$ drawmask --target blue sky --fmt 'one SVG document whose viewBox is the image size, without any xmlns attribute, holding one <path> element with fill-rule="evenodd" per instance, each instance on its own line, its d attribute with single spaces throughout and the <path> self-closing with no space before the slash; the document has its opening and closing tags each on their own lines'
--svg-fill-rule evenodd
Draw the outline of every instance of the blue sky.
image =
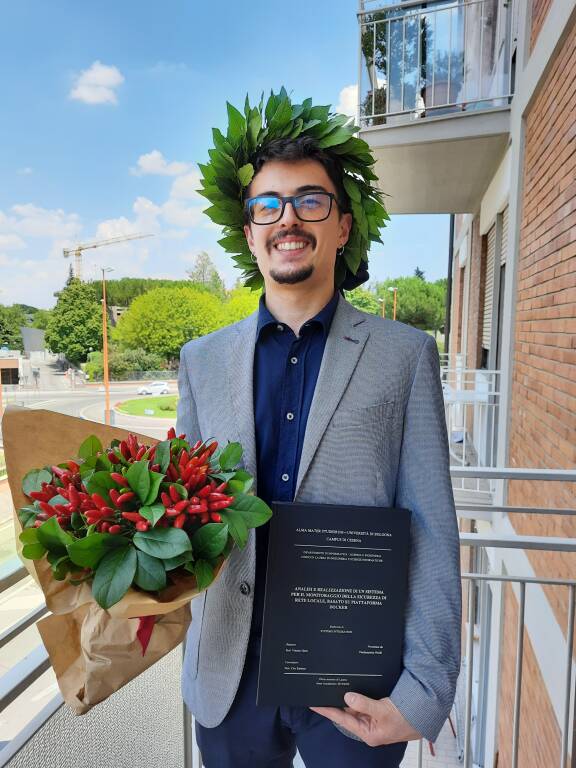
<svg viewBox="0 0 576 768">
<path fill-rule="evenodd" d="M 206 160 L 213 126 L 225 127 L 225 100 L 241 106 L 247 91 L 255 102 L 261 93 L 284 84 L 296 102 L 310 96 L 318 103 L 346 106 L 357 78 L 358 44 L 355 0 L 310 0 L 202 3 L 191 0 L 166 0 L 162 3 L 100 0 L 96 3 L 23 0 L 3 5 L 0 29 L 0 91 L 3 108 L 0 123 L 0 303 L 22 302 L 48 308 L 67 277 L 68 263 L 62 258 L 62 246 L 136 232 L 154 232 L 152 238 L 85 252 L 84 275 L 90 279 L 103 264 L 115 268 L 112 276 L 184 277 L 199 250 L 207 250 L 229 287 L 239 274 L 217 244 L 220 230 L 201 213 L 205 202 L 193 191 L 198 187 L 196 162 Z M 447 262 L 448 216 L 395 216 L 383 234 L 384 245 L 370 252 L 371 279 L 412 274 L 417 264 L 430 280 L 445 276 Z"/>
</svg>

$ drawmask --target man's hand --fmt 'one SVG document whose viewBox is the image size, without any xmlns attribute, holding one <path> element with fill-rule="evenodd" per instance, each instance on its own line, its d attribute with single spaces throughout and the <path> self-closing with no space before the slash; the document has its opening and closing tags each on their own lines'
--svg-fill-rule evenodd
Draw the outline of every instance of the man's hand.
<svg viewBox="0 0 576 768">
<path fill-rule="evenodd" d="M 346 693 L 344 699 L 348 706 L 343 709 L 327 707 L 311 707 L 312 710 L 326 717 L 356 735 L 368 745 L 373 747 L 398 742 L 421 739 L 422 735 L 412 727 L 389 698 L 378 700 L 372 699 L 358 693 Z"/>
</svg>

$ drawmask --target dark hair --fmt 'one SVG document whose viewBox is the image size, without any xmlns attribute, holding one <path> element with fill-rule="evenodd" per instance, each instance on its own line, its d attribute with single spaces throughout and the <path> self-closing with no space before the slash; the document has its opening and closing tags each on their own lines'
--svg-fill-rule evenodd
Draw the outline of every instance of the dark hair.
<svg viewBox="0 0 576 768">
<path fill-rule="evenodd" d="M 316 139 L 310 136 L 301 136 L 295 139 L 285 138 L 274 139 L 256 152 L 251 159 L 254 170 L 254 176 L 259 172 L 265 163 L 274 160 L 289 162 L 307 159 L 314 160 L 320 163 L 326 171 L 336 190 L 336 198 L 339 205 L 339 215 L 343 212 L 350 212 L 350 201 L 343 184 L 344 169 L 338 157 L 320 148 Z M 244 209 L 244 224 L 250 224 L 249 214 Z M 251 185 L 243 191 L 243 201 L 249 197 L 248 191 Z"/>
</svg>

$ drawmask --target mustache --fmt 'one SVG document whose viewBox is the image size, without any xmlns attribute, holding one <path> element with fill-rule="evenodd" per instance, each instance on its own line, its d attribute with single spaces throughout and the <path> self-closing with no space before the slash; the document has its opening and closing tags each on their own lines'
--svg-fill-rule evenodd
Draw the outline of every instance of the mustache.
<svg viewBox="0 0 576 768">
<path fill-rule="evenodd" d="M 295 228 L 286 232 L 277 233 L 270 238 L 267 242 L 267 248 L 269 249 L 275 246 L 279 242 L 288 236 L 293 237 L 299 237 L 308 242 L 314 247 L 316 246 L 316 238 L 312 235 L 299 228 Z"/>
</svg>

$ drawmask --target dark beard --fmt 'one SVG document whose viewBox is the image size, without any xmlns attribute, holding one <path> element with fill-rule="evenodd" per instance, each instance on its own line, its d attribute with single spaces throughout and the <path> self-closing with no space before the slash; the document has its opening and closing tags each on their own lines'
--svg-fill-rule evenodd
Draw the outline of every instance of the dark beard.
<svg viewBox="0 0 576 768">
<path fill-rule="evenodd" d="M 296 271 L 287 274 L 273 270 L 270 271 L 270 277 L 276 282 L 280 284 L 295 284 L 303 281 L 309 278 L 313 273 L 314 269 L 314 265 L 308 265 Z"/>
</svg>

